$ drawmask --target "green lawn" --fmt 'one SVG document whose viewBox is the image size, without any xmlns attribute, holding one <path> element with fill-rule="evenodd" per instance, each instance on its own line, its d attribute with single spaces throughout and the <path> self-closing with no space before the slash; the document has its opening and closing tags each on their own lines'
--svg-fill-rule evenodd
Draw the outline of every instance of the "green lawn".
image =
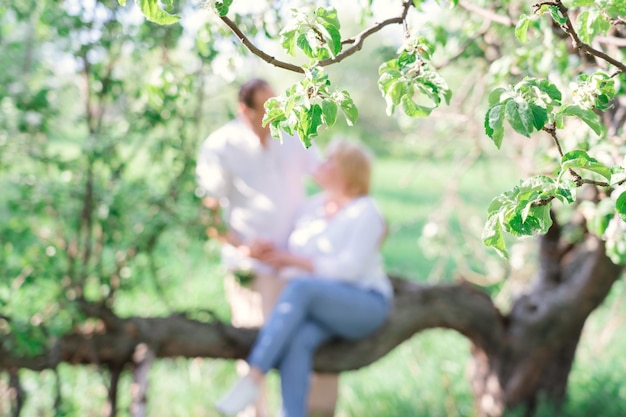
<svg viewBox="0 0 626 417">
<path fill-rule="evenodd" d="M 388 220 L 391 232 L 384 246 L 385 261 L 389 270 L 415 280 L 449 280 L 455 277 L 455 254 L 482 253 L 489 257 L 489 250 L 470 244 L 449 247 L 450 257 L 432 258 L 420 243 L 420 236 L 425 223 L 449 211 L 446 233 L 457 242 L 464 242 L 466 238 L 461 236 L 460 218 L 469 219 L 480 225 L 484 221 L 486 208 L 491 198 L 514 185 L 517 180 L 511 166 L 482 161 L 458 178 L 458 195 L 446 209 L 439 207 L 444 198 L 442 191 L 453 179 L 454 165 L 448 162 L 430 161 L 380 160 L 376 166 L 373 192 Z M 469 341 L 453 331 L 431 330 L 414 336 L 375 364 L 360 370 L 342 374 L 337 417 L 353 417 L 472 416 L 473 401 L 466 373 L 469 356 Z M 141 278 L 142 264 L 138 264 L 133 278 L 146 280 L 139 293 L 120 293 L 115 306 L 120 314 L 165 314 L 168 306 L 177 309 L 211 309 L 227 321 L 228 309 L 223 294 L 217 244 L 191 240 L 175 230 L 161 241 L 160 271 L 156 279 Z M 624 417 L 626 405 L 626 357 L 626 338 L 621 336 L 626 314 L 624 281 L 619 283 L 603 307 L 594 313 L 585 330 L 571 378 L 570 395 L 563 414 L 570 417 Z M 150 373 L 149 415 L 153 417 L 214 417 L 212 405 L 236 377 L 232 361 L 210 359 L 177 360 L 159 360 Z M 64 416 L 103 416 L 107 379 L 99 374 L 94 367 L 74 367 L 64 365 L 59 368 L 62 384 L 61 389 L 65 402 Z M 24 372 L 24 387 L 29 395 L 23 416 L 52 416 L 54 373 L 47 371 L 42 373 Z M 121 383 L 119 416 L 128 416 L 130 380 L 126 374 Z M 271 374 L 269 381 L 273 405 L 277 405 L 278 378 Z"/>
</svg>

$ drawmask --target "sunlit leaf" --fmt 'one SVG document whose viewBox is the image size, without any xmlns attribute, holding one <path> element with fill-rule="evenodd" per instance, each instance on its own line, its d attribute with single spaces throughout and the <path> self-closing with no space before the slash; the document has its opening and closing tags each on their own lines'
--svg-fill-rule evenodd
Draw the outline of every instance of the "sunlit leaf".
<svg viewBox="0 0 626 417">
<path fill-rule="evenodd" d="M 508 259 L 508 254 L 502 231 L 502 226 L 499 219 L 498 215 L 493 215 L 489 217 L 487 222 L 484 227 L 481 238 L 485 246 L 492 247 L 496 250 L 498 254 L 504 258 Z"/>
<path fill-rule="evenodd" d="M 533 130 L 533 115 L 527 102 L 517 102 L 514 100 L 510 100 L 506 102 L 505 111 L 505 118 L 511 125 L 515 131 L 529 138 Z"/>
<path fill-rule="evenodd" d="M 296 43 L 299 48 L 304 52 L 304 54 L 311 58 L 315 58 L 314 52 L 312 47 L 305 33 L 303 33 L 298 36 Z"/>
<path fill-rule="evenodd" d="M 498 105 L 491 108 L 487 113 L 485 117 L 485 121 L 484 125 L 486 133 L 492 140 L 498 149 L 500 149 L 502 142 L 504 134 L 504 125 L 503 123 L 504 119 L 505 105 Z"/>
<path fill-rule="evenodd" d="M 626 222 L 626 191 L 625 191 L 621 193 L 617 199 L 615 204 L 615 208 L 617 212 L 620 216 L 622 220 Z"/>
<path fill-rule="evenodd" d="M 585 151 L 579 150 L 575 150 L 567 153 L 561 158 L 561 164 L 562 174 L 569 169 L 585 169 L 596 173 L 604 177 L 608 180 L 610 180 L 612 174 L 610 169 L 596 159 L 589 156 Z"/>
<path fill-rule="evenodd" d="M 578 117 L 590 127 L 597 135 L 601 135 L 605 128 L 600 118 L 593 110 L 589 109 L 583 109 L 578 106 L 573 105 L 569 105 L 560 110 L 560 114 L 567 116 L 574 116 Z"/>
<path fill-rule="evenodd" d="M 527 33 L 530 23 L 530 19 L 526 14 L 522 14 L 520 17 L 515 29 L 515 36 L 522 42 L 527 42 L 528 38 L 527 37 Z"/>
<path fill-rule="evenodd" d="M 179 17 L 168 13 L 162 9 L 159 5 L 158 0 L 134 0 L 139 7 L 142 12 L 148 20 L 162 25 L 167 25 L 175 23 L 181 19 Z"/>
<path fill-rule="evenodd" d="M 337 117 L 338 110 L 338 106 L 334 101 L 326 99 L 322 101 L 322 109 L 325 122 L 330 127 L 334 125 Z"/>
<path fill-rule="evenodd" d="M 417 105 L 408 95 L 402 96 L 402 108 L 405 113 L 410 117 L 419 118 L 428 116 L 432 112 L 433 108 Z"/>
</svg>

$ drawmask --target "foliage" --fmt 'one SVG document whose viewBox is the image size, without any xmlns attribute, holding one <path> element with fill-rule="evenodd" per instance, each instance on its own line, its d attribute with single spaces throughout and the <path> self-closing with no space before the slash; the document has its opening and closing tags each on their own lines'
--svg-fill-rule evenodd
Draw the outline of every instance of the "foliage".
<svg viewBox="0 0 626 417">
<path fill-rule="evenodd" d="M 521 135 L 530 138 L 534 133 L 544 131 L 550 134 L 559 148 L 561 160 L 555 177 L 540 176 L 521 181 L 519 186 L 495 199 L 488 209 L 488 218 L 483 235 L 485 244 L 492 246 L 505 257 L 507 252 L 502 235 L 503 231 L 519 236 L 545 233 L 551 222 L 549 216 L 553 198 L 569 204 L 574 201 L 575 189 L 595 179 L 580 177 L 576 170 L 583 169 L 604 176 L 607 181 L 596 184 L 610 189 L 623 184 L 622 169 L 617 163 L 603 163 L 589 155 L 589 149 L 574 148 L 563 154 L 557 135 L 566 128 L 568 118 L 581 119 L 600 139 L 606 135 L 605 127 L 598 113 L 612 108 L 616 93 L 617 76 L 626 71 L 626 65 L 589 45 L 596 37 L 606 35 L 619 23 L 620 11 L 625 7 L 622 0 L 600 2 L 576 1 L 567 2 L 545 2 L 532 6 L 534 14 L 522 13 L 513 30 L 519 41 L 530 44 L 536 32 L 547 32 L 553 23 L 562 28 L 565 36 L 571 38 L 579 53 L 591 55 L 612 65 L 616 71 L 612 76 L 604 70 L 576 73 L 577 83 L 565 94 L 548 76 L 556 77 L 553 66 L 534 76 L 529 76 L 507 87 L 496 87 L 489 96 L 483 127 L 497 148 L 501 148 L 508 126 Z M 310 61 L 299 68 L 305 75 L 304 80 L 287 89 L 285 94 L 268 102 L 265 123 L 271 124 L 273 137 L 281 137 L 281 130 L 298 134 L 307 148 L 321 126 L 333 127 L 338 107 L 343 110 L 350 126 L 356 119 L 357 111 L 347 91 L 331 91 L 331 82 L 322 70 L 322 66 L 334 63 L 337 57 L 348 52 L 345 48 L 348 44 L 340 32 L 341 26 L 338 11 L 334 7 L 293 8 L 280 34 L 280 46 L 293 57 L 298 48 Z M 422 29 L 409 33 L 406 24 L 406 15 L 411 6 L 421 11 L 422 2 L 404 2 L 401 19 L 390 23 L 405 23 L 405 40 L 396 57 L 380 65 L 378 85 L 387 104 L 387 114 L 391 115 L 399 105 L 407 116 L 419 118 L 427 116 L 443 102 L 449 104 L 452 93 L 446 82 L 430 63 L 437 43 L 446 44 L 447 36 L 439 31 L 432 33 Z M 230 3 L 213 2 L 220 16 L 227 14 Z M 558 68 L 566 78 L 573 74 L 563 71 L 569 67 L 559 64 Z M 520 46 L 518 55 L 537 46 L 533 44 L 526 48 Z M 574 176 L 573 182 L 563 177 L 568 173 Z M 619 204 L 614 211 L 616 216 L 622 213 Z M 565 6 L 576 8 L 575 14 Z M 358 36 L 350 42 L 361 42 Z M 460 7 L 456 1 L 451 6 Z"/>
<path fill-rule="evenodd" d="M 10 6 L 3 18 L 18 33 L 27 34 L 32 43 L 24 45 L 20 38 L 4 37 L 2 47 L 3 61 L 9 62 L 17 47 L 24 47 L 24 62 L 17 58 L 4 74 L 19 93 L 5 96 L 2 102 L 8 117 L 3 125 L 11 141 L 2 142 L 3 174 L 0 180 L 7 191 L 0 204 L 2 244 L 0 248 L 0 273 L 7 278 L 0 282 L 2 348 L 28 356 L 40 355 L 54 340 L 73 328 L 91 326 L 73 301 L 81 298 L 113 304 L 118 291 L 126 291 L 154 280 L 158 263 L 152 256 L 163 231 L 176 219 L 180 227 L 193 226 L 189 234 L 197 234 L 197 207 L 194 196 L 192 155 L 196 152 L 195 121 L 202 97 L 194 93 L 203 82 L 200 71 L 192 76 L 184 60 L 178 62 L 167 55 L 168 44 L 175 45 L 183 32 L 176 26 L 148 31 L 141 22 L 127 23 L 130 18 L 128 10 L 101 3 L 62 8 L 48 2 L 36 7 L 32 5 L 45 19 L 36 27 L 33 22 L 19 20 L 22 5 Z M 50 51 L 55 58 L 32 62 L 23 78 L 13 74 L 28 58 L 28 49 L 42 53 L 54 31 L 55 40 Z M 98 37 L 86 36 L 91 31 L 98 31 Z M 164 46 L 154 49 L 155 42 Z"/>
</svg>

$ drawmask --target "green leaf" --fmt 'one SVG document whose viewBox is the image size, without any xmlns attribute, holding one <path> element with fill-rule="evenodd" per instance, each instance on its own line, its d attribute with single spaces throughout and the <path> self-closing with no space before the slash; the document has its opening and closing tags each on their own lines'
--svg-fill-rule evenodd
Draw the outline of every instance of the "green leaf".
<svg viewBox="0 0 626 417">
<path fill-rule="evenodd" d="M 321 7 L 316 10 L 315 14 L 326 22 L 338 29 L 340 28 L 340 22 L 338 18 L 337 10 L 333 7 L 327 8 L 323 8 Z"/>
<path fill-rule="evenodd" d="M 306 34 L 302 33 L 298 36 L 297 41 L 297 45 L 304 53 L 306 55 L 311 58 L 315 58 L 315 55 L 311 46 L 309 42 Z"/>
<path fill-rule="evenodd" d="M 515 36 L 522 42 L 528 42 L 527 33 L 530 23 L 530 18 L 525 14 L 520 15 L 520 19 L 517 24 L 515 30 Z"/>
<path fill-rule="evenodd" d="M 341 50 L 341 36 L 339 31 L 336 26 L 328 24 L 323 24 L 324 28 L 326 29 L 330 36 L 330 42 L 327 43 L 333 56 L 336 56 Z"/>
<path fill-rule="evenodd" d="M 161 25 L 167 25 L 175 23 L 181 19 L 178 16 L 172 15 L 166 12 L 160 8 L 158 0 L 135 0 L 136 4 L 137 4 L 144 15 L 148 20 Z"/>
<path fill-rule="evenodd" d="M 624 167 L 620 166 L 612 166 L 611 169 L 611 176 L 610 183 L 612 184 L 616 184 L 626 182 L 626 170 Z"/>
<path fill-rule="evenodd" d="M 424 65 L 421 76 L 417 77 L 415 81 L 420 90 L 424 92 L 437 107 L 440 103 L 442 97 L 445 101 L 448 105 L 452 94 L 452 93 L 443 77 L 441 77 L 437 71 L 435 71 L 433 67 L 429 65 Z"/>
<path fill-rule="evenodd" d="M 575 200 L 575 195 L 572 191 L 572 189 L 568 188 L 558 187 L 556 190 L 555 197 L 559 200 L 564 203 L 570 204 L 574 202 Z"/>
<path fill-rule="evenodd" d="M 223 0 L 225 1 L 215 3 L 215 7 L 217 11 L 219 16 L 226 16 L 228 13 L 233 0 Z"/>
<path fill-rule="evenodd" d="M 326 99 L 322 101 L 322 108 L 324 119 L 327 125 L 331 127 L 335 124 L 337 116 L 338 110 L 338 106 L 334 101 Z"/>
<path fill-rule="evenodd" d="M 505 91 L 506 91 L 505 88 L 499 88 L 494 89 L 490 94 L 489 93 L 488 100 L 489 106 L 492 107 L 500 103 L 500 98 Z"/>
<path fill-rule="evenodd" d="M 118 0 L 118 2 L 121 6 L 125 6 L 126 4 L 126 0 Z"/>
<path fill-rule="evenodd" d="M 296 39 L 295 34 L 297 33 L 295 31 L 291 31 L 287 32 L 281 33 L 281 45 L 286 52 L 293 56 L 295 56 Z"/>
<path fill-rule="evenodd" d="M 404 112 L 409 116 L 415 118 L 427 117 L 432 112 L 433 108 L 418 105 L 407 95 L 402 96 L 402 107 Z"/>
<path fill-rule="evenodd" d="M 578 106 L 573 105 L 569 105 L 561 109 L 559 113 L 565 116 L 577 116 L 591 128 L 597 135 L 601 135 L 604 129 L 604 125 L 601 120 L 599 116 L 591 109 L 583 109 Z"/>
<path fill-rule="evenodd" d="M 318 132 L 319 127 L 323 124 L 322 117 L 323 112 L 321 106 L 317 104 L 313 104 L 309 110 L 308 109 L 309 124 L 306 138 L 304 138 L 306 148 L 310 147 L 310 138 L 318 135 L 317 130 Z"/>
<path fill-rule="evenodd" d="M 401 72 L 397 70 L 393 69 L 386 69 L 381 74 L 379 78 L 378 83 L 380 89 L 383 94 L 386 94 L 391 86 L 394 82 L 399 81 L 402 76 Z"/>
<path fill-rule="evenodd" d="M 504 124 L 503 126 L 505 106 L 503 105 L 497 105 L 488 110 L 485 119 L 484 127 L 487 134 L 492 140 L 498 149 L 500 149 L 504 134 Z"/>
<path fill-rule="evenodd" d="M 499 216 L 496 214 L 489 217 L 487 222 L 484 227 L 482 234 L 482 240 L 485 246 L 492 247 L 496 250 L 498 254 L 504 258 L 508 259 L 508 252 L 507 252 L 502 231 L 502 226 L 499 219 Z"/>
<path fill-rule="evenodd" d="M 562 16 L 558 8 L 558 7 L 550 5 L 549 8 L 551 16 L 555 22 L 556 22 L 561 25 L 565 24 L 567 21 L 567 16 Z"/>
<path fill-rule="evenodd" d="M 622 220 L 626 222 L 626 191 L 625 191 L 621 193 L 617 199 L 615 204 L 615 208 L 617 212 L 620 216 Z"/>
<path fill-rule="evenodd" d="M 595 172 L 607 179 L 610 180 L 612 174 L 610 169 L 605 165 L 601 163 L 596 159 L 589 156 L 585 151 L 579 150 L 575 150 L 567 153 L 561 158 L 561 175 L 569 169 L 579 168 Z"/>
<path fill-rule="evenodd" d="M 546 79 L 541 79 L 533 83 L 539 90 L 547 94 L 555 103 L 555 104 L 559 104 L 562 99 L 562 94 L 556 85 L 552 83 Z"/>
<path fill-rule="evenodd" d="M 403 51 L 403 53 L 402 51 L 397 59 L 398 65 L 401 68 L 409 66 L 413 64 L 417 59 L 417 58 L 416 54 L 411 52 Z"/>
<path fill-rule="evenodd" d="M 533 130 L 533 115 L 527 102 L 517 102 L 514 100 L 510 100 L 506 102 L 505 113 L 505 117 L 509 122 L 515 131 L 529 138 Z"/>
<path fill-rule="evenodd" d="M 392 101 L 394 105 L 398 105 L 401 101 L 403 96 L 407 95 L 407 83 L 399 81 L 393 84 L 392 84 L 388 92 L 388 95 Z"/>
<path fill-rule="evenodd" d="M 540 106 L 536 105 L 532 103 L 529 103 L 529 107 L 530 107 L 533 119 L 533 124 L 534 128 L 538 131 L 542 129 L 548 120 L 548 113 L 546 109 Z"/>
<path fill-rule="evenodd" d="M 347 91 L 343 90 L 340 95 L 339 100 L 339 104 L 346 118 L 347 124 L 352 127 L 357 120 L 358 118 L 358 110 L 350 96 Z"/>
<path fill-rule="evenodd" d="M 507 232 L 516 237 L 531 236 L 535 234 L 534 232 L 539 228 L 539 222 L 535 218 L 531 217 L 527 218 L 523 218 L 522 213 L 516 210 L 513 215 L 508 218 L 506 224 L 505 222 L 504 228 Z"/>
</svg>

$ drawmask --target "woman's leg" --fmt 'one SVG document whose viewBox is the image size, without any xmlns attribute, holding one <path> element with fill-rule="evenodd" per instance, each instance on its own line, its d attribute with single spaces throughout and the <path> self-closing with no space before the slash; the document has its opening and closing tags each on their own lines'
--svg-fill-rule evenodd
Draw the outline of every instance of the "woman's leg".
<svg viewBox="0 0 626 417">
<path fill-rule="evenodd" d="M 289 343 L 305 321 L 314 321 L 327 328 L 335 335 L 346 338 L 359 338 L 367 335 L 379 327 L 386 319 L 389 309 L 389 303 L 382 295 L 356 287 L 352 285 L 335 281 L 324 281 L 312 278 L 304 278 L 290 281 L 283 291 L 270 317 L 261 330 L 251 353 L 248 358 L 248 363 L 266 372 L 275 367 L 283 356 Z"/>
<path fill-rule="evenodd" d="M 283 417 L 305 417 L 307 413 L 307 398 L 310 388 L 313 356 L 317 348 L 332 337 L 332 332 L 325 327 L 313 321 L 306 321 L 296 332 L 287 347 L 278 365 L 281 379 L 281 390 L 283 401 Z"/>
<path fill-rule="evenodd" d="M 318 330 L 307 330 L 302 338 L 311 346 L 318 345 L 332 335 L 347 338 L 357 338 L 364 337 L 378 328 L 385 321 L 391 304 L 382 295 L 344 283 L 305 278 L 291 281 L 286 286 L 266 323 L 261 330 L 247 361 L 251 366 L 251 375 L 241 379 L 238 383 L 216 407 L 223 412 L 230 410 L 239 410 L 258 393 L 258 387 L 250 376 L 261 375 L 273 368 L 283 359 L 292 354 L 291 345 L 300 329 L 307 329 L 306 322 L 314 322 L 318 327 L 328 329 L 328 335 Z M 294 380 L 294 388 L 304 387 L 305 394 L 308 393 L 308 381 L 314 349 L 308 349 L 308 361 L 304 369 L 293 362 L 288 361 L 281 373 Z M 305 409 L 306 399 L 297 390 L 294 394 L 288 389 L 284 401 L 293 405 L 294 410 Z M 301 349 L 296 343 L 293 348 L 297 355 Z"/>
</svg>

